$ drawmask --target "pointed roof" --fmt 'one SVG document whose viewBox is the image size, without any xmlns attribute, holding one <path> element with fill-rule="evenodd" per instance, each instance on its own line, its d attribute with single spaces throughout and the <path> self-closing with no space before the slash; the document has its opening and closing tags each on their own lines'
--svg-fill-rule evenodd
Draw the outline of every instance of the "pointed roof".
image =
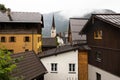
<svg viewBox="0 0 120 80">
<path fill-rule="evenodd" d="M 120 14 L 92 14 L 90 18 L 83 28 L 82 29 L 80 33 L 85 33 L 89 26 L 87 25 L 89 24 L 93 23 L 91 22 L 94 21 L 95 17 L 96 18 L 106 23 L 113 25 L 113 27 L 116 27 L 120 29 Z"/>
<path fill-rule="evenodd" d="M 51 29 L 53 27 L 54 30 L 55 28 L 55 24 L 54 17 L 54 13 L 53 15 L 52 24 Z"/>
<path fill-rule="evenodd" d="M 69 25 L 69 30 L 71 33 L 72 37 L 72 41 L 79 40 L 83 39 L 84 40 L 87 38 L 85 37 L 81 37 L 79 34 L 79 33 L 87 22 L 88 20 L 88 18 L 70 18 Z"/>
</svg>

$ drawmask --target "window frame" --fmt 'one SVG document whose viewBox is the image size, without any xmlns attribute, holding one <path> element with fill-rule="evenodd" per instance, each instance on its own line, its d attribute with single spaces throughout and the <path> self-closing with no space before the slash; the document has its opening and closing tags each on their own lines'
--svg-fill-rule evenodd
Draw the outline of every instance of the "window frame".
<svg viewBox="0 0 120 80">
<path fill-rule="evenodd" d="M 76 73 L 76 64 L 74 63 L 69 63 L 69 73 Z"/>
<path fill-rule="evenodd" d="M 10 37 L 9 38 L 9 42 L 16 42 L 16 37 L 12 36 Z"/>
<path fill-rule="evenodd" d="M 2 36 L 0 42 L 6 42 L 6 37 Z M 2 40 L 2 38 L 3 38 L 3 39 Z"/>
<path fill-rule="evenodd" d="M 24 42 L 30 42 L 30 37 L 29 36 L 25 36 L 24 38 Z"/>
<path fill-rule="evenodd" d="M 96 60 L 97 62 L 101 62 L 102 60 L 102 58 L 101 51 L 96 51 L 95 54 Z"/>
<path fill-rule="evenodd" d="M 7 50 L 12 53 L 14 53 L 14 50 L 12 49 Z"/>
<path fill-rule="evenodd" d="M 57 73 L 58 69 L 58 64 L 56 63 L 51 63 L 51 73 Z"/>
<path fill-rule="evenodd" d="M 103 31 L 101 30 L 97 30 L 95 31 L 94 32 L 94 39 L 102 39 L 103 37 Z"/>
<path fill-rule="evenodd" d="M 42 41 L 41 40 L 41 37 L 38 37 L 38 42 Z"/>
<path fill-rule="evenodd" d="M 101 80 L 101 74 L 97 72 L 96 73 L 96 80 Z"/>
</svg>

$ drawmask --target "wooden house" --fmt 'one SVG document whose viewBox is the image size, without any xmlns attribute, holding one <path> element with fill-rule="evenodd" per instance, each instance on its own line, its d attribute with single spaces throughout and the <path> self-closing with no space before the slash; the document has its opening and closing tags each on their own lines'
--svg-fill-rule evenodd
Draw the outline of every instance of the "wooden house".
<svg viewBox="0 0 120 80">
<path fill-rule="evenodd" d="M 89 80 L 120 80 L 120 14 L 93 14 L 87 23 L 84 28 L 83 28 L 81 33 L 86 34 L 87 36 L 87 41 L 88 45 L 91 49 L 91 51 L 88 55 L 89 67 L 88 66 L 89 74 Z"/>
<path fill-rule="evenodd" d="M 43 64 L 47 70 L 48 72 L 44 77 L 45 80 L 88 80 L 88 50 L 90 50 L 90 49 L 87 45 L 75 46 L 65 45 L 67 46 L 61 46 L 57 48 L 51 49 L 43 52 L 38 55 L 38 56 Z"/>
<path fill-rule="evenodd" d="M 1 45 L 0 47 L 4 47 L 6 48 L 10 51 L 14 53 L 17 53 L 27 51 L 33 50 L 37 53 L 41 51 L 41 33 L 43 26 L 43 18 L 42 14 L 38 13 L 30 12 L 12 12 L 8 11 L 10 12 L 6 12 L 4 13 L 0 12 L 0 45 Z"/>
<path fill-rule="evenodd" d="M 86 23 L 87 23 L 88 19 L 86 18 L 70 18 L 69 22 L 68 35 L 68 42 L 73 45 L 77 44 L 86 43 L 86 35 L 79 35 L 79 33 Z"/>
<path fill-rule="evenodd" d="M 48 72 L 47 71 L 43 64 L 42 63 L 37 56 L 34 51 L 29 51 L 25 52 L 22 52 L 17 54 L 13 54 L 12 57 L 14 59 L 19 59 L 19 61 L 17 64 L 16 62 L 17 68 L 15 68 L 11 74 L 11 76 L 19 78 L 20 77 L 24 80 L 44 80 L 44 74 Z"/>
</svg>

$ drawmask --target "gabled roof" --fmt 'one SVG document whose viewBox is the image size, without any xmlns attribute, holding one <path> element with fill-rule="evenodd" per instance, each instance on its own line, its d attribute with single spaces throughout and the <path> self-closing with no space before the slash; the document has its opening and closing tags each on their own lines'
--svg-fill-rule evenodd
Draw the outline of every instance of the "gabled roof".
<svg viewBox="0 0 120 80">
<path fill-rule="evenodd" d="M 80 32 L 83 33 L 84 33 L 84 30 L 88 27 L 87 24 L 89 24 L 90 20 L 92 22 L 93 19 L 96 18 L 106 23 L 113 25 L 115 27 L 120 28 L 120 14 L 92 14 L 92 15 L 89 20 Z"/>
<path fill-rule="evenodd" d="M 119 28 L 120 28 L 120 14 L 94 14 L 96 18 L 100 19 L 106 22 L 107 23 L 111 24 Z"/>
<path fill-rule="evenodd" d="M 70 52 L 69 51 L 80 49 L 78 50 L 90 50 L 90 48 L 86 45 L 77 46 L 65 45 L 66 46 L 61 46 L 57 48 L 51 49 L 43 52 L 38 55 L 38 57 L 43 58 L 44 57 L 48 57 L 53 55 L 62 54 L 66 52 Z"/>
<path fill-rule="evenodd" d="M 87 22 L 89 20 L 86 18 L 70 18 L 70 25 L 72 37 L 72 41 L 77 40 L 85 39 L 85 36 L 84 38 L 79 35 L 79 31 L 81 31 L 81 30 Z"/>
<path fill-rule="evenodd" d="M 20 61 L 16 64 L 17 66 L 17 68 L 13 71 L 12 76 L 18 77 L 22 76 L 26 79 L 23 80 L 30 80 L 42 75 L 46 73 L 46 69 L 45 68 L 39 59 L 33 51 L 29 51 L 27 52 L 20 53 L 14 54 L 12 55 L 12 59 L 13 57 L 14 59 L 22 57 Z"/>
<path fill-rule="evenodd" d="M 56 47 L 57 45 L 56 38 L 46 37 L 44 38 L 42 38 L 42 47 Z"/>
<path fill-rule="evenodd" d="M 7 12 L 2 13 L 4 12 L 0 12 L 0 22 L 13 23 L 39 23 L 43 24 L 42 19 L 43 18 L 42 14 L 35 12 L 10 12 L 10 17 L 11 15 L 12 20 L 10 20 L 8 15 Z"/>
</svg>

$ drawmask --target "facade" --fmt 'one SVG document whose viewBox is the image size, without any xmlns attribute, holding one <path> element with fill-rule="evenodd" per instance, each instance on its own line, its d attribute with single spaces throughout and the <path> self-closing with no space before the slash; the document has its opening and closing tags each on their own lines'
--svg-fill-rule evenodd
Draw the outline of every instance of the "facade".
<svg viewBox="0 0 120 80">
<path fill-rule="evenodd" d="M 19 59 L 20 61 L 16 64 L 17 66 L 11 74 L 11 76 L 16 77 L 20 77 L 24 79 L 22 80 L 44 80 L 44 74 L 48 72 L 47 71 L 46 69 L 39 59 L 35 53 L 36 52 L 30 51 L 26 51 L 28 52 L 17 53 L 19 54 L 13 54 L 12 57 L 14 59 Z"/>
<path fill-rule="evenodd" d="M 54 14 L 53 17 L 51 29 L 51 37 L 54 38 L 56 37 L 56 29 L 55 25 Z"/>
<path fill-rule="evenodd" d="M 41 51 L 41 31 L 43 27 L 43 21 L 42 14 L 29 12 L 14 12 L 4 13 L 0 12 L 0 42 L 1 46 L 0 47 L 4 47 L 8 49 L 10 51 L 14 53 L 17 53 L 27 51 L 33 50 L 37 53 Z"/>
<path fill-rule="evenodd" d="M 58 48 L 57 48 L 42 52 L 39 56 L 41 61 L 46 68 L 48 72 L 44 77 L 45 80 L 88 80 L 88 64 L 87 60 L 88 62 L 87 50 L 89 50 L 89 47 L 85 46 L 78 47 L 77 45 L 77 47 L 69 46 L 63 46 Z"/>
<path fill-rule="evenodd" d="M 93 14 L 90 19 L 82 30 L 82 34 L 83 33 L 87 34 L 87 41 L 90 48 L 91 46 L 91 51 L 88 56 L 88 60 L 89 64 L 88 68 L 89 80 L 120 80 L 120 62 L 119 60 L 120 56 L 119 52 L 120 53 L 120 23 L 119 25 L 120 18 L 120 14 Z"/>
<path fill-rule="evenodd" d="M 68 42 L 74 45 L 76 44 L 85 43 L 86 41 L 86 35 L 79 35 L 79 33 L 86 23 L 87 23 L 88 19 L 86 18 L 70 18 L 69 22 L 68 35 Z"/>
</svg>

